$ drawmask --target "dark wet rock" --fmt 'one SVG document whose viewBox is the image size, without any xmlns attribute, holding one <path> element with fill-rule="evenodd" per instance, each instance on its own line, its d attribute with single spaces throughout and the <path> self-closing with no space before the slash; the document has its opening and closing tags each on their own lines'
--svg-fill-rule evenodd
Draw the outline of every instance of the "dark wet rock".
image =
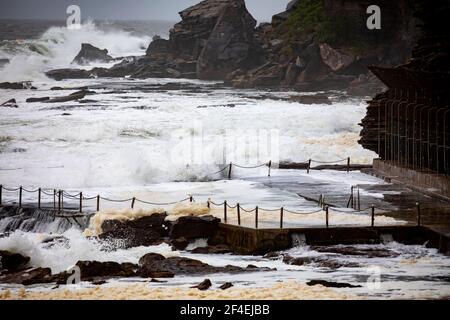
<svg viewBox="0 0 450 320">
<path fill-rule="evenodd" d="M 86 79 L 98 77 L 105 77 L 109 75 L 108 69 L 104 68 L 95 68 L 91 70 L 65 68 L 63 69 L 59 69 L 51 70 L 45 73 L 47 77 L 58 81 L 66 79 Z"/>
<path fill-rule="evenodd" d="M 70 116 L 73 114 L 69 113 L 62 113 L 61 116 Z"/>
<path fill-rule="evenodd" d="M 331 105 L 332 103 L 328 96 L 322 95 L 316 94 L 318 95 L 309 95 L 295 96 L 291 96 L 288 101 L 304 104 L 309 104 L 307 105 L 314 104 L 324 104 Z"/>
<path fill-rule="evenodd" d="M 181 217 L 174 222 L 169 235 L 171 239 L 178 239 L 183 237 L 188 240 L 191 240 L 199 238 L 209 238 L 215 235 L 219 227 L 220 219 L 210 216 L 194 217 L 196 216 L 184 216 L 186 217 Z"/>
<path fill-rule="evenodd" d="M 20 270 L 25 268 L 29 262 L 30 258 L 17 253 L 13 253 L 8 251 L 2 250 L 0 250 L 0 273 L 3 269 L 3 271 L 11 272 Z"/>
<path fill-rule="evenodd" d="M 245 0 L 235 0 L 227 3 L 222 10 L 216 24 L 199 56 L 197 64 L 197 74 L 200 79 L 224 79 L 227 74 L 240 67 L 247 65 L 249 56 L 253 33 L 256 25 L 256 21 L 247 10 L 245 4 Z"/>
<path fill-rule="evenodd" d="M 263 257 L 264 259 L 277 260 L 280 258 L 280 253 L 278 252 L 270 252 L 266 254 Z"/>
<path fill-rule="evenodd" d="M 40 102 L 47 101 L 51 98 L 49 97 L 40 97 L 36 98 L 30 98 L 26 99 L 26 102 L 30 103 L 35 102 Z"/>
<path fill-rule="evenodd" d="M 76 266 L 80 268 L 81 279 L 85 280 L 97 278 L 126 277 L 132 277 L 136 275 L 135 269 L 136 271 L 139 267 L 130 263 L 105 262 L 92 261 L 77 261 Z"/>
<path fill-rule="evenodd" d="M 236 273 L 248 271 L 265 271 L 268 269 L 245 269 L 238 267 L 229 265 L 222 267 L 218 267 L 212 266 L 197 260 L 183 257 L 171 257 L 164 259 L 147 259 L 146 263 L 141 266 L 138 271 L 138 275 L 145 278 L 153 278 L 172 277 L 176 275 L 209 274 L 214 273 Z"/>
<path fill-rule="evenodd" d="M 214 246 L 199 247 L 192 250 L 191 249 L 191 253 L 198 254 L 223 254 L 230 253 L 234 252 L 233 249 L 226 245 L 212 245 Z"/>
<path fill-rule="evenodd" d="M 319 45 L 320 51 L 320 55 L 324 64 L 326 64 L 333 72 L 337 72 L 341 71 L 349 66 L 354 62 L 355 58 L 353 55 L 342 52 L 333 48 L 327 43 L 323 43 Z"/>
<path fill-rule="evenodd" d="M 17 103 L 15 99 L 11 99 L 7 101 L 1 104 L 0 103 L 0 107 L 11 108 L 18 108 L 18 107 Z"/>
<path fill-rule="evenodd" d="M 321 285 L 326 287 L 337 288 L 359 288 L 362 286 L 358 285 L 354 285 L 347 283 L 332 282 L 323 280 L 312 280 L 306 283 L 309 286 Z"/>
<path fill-rule="evenodd" d="M 77 56 L 76 56 L 72 62 L 72 63 L 76 63 L 80 65 L 86 65 L 92 62 L 109 62 L 114 59 L 109 55 L 108 56 L 108 51 L 109 50 L 105 49 L 102 50 L 92 45 L 87 43 L 83 43 L 81 46 L 81 49 Z"/>
<path fill-rule="evenodd" d="M 142 246 L 149 246 L 161 244 L 168 235 L 170 223 L 166 222 L 165 219 L 167 215 L 166 213 L 155 213 L 153 215 L 134 220 L 127 221 L 109 220 L 104 221 L 102 225 L 102 233 L 98 238 L 105 240 L 113 240 L 117 239 L 122 240 L 122 245 L 127 248 Z"/>
<path fill-rule="evenodd" d="M 138 263 L 141 267 L 144 265 L 150 264 L 154 262 L 154 261 L 158 261 L 165 260 L 165 258 L 163 255 L 155 253 L 148 253 L 140 258 Z"/>
<path fill-rule="evenodd" d="M 234 286 L 233 285 L 231 282 L 227 282 L 223 284 L 219 287 L 221 290 L 226 290 Z"/>
<path fill-rule="evenodd" d="M 150 282 L 155 283 L 166 283 L 167 281 L 160 280 L 158 279 L 152 278 L 150 281 Z"/>
<path fill-rule="evenodd" d="M 312 265 L 315 267 L 333 269 L 338 269 L 343 267 L 350 268 L 357 268 L 361 266 L 356 263 L 345 261 L 340 261 L 326 257 L 292 257 L 288 255 L 283 255 L 283 262 L 290 265 L 295 265 L 299 266 Z"/>
<path fill-rule="evenodd" d="M 175 239 L 171 239 L 170 241 L 170 245 L 171 245 L 173 250 L 184 250 L 188 246 L 190 242 L 186 238 L 182 237 L 181 238 Z"/>
<path fill-rule="evenodd" d="M 93 285 L 102 285 L 107 283 L 107 281 L 103 280 L 99 280 L 91 282 Z"/>
<path fill-rule="evenodd" d="M 46 101 L 46 102 L 51 103 L 61 103 L 66 102 L 79 100 L 84 98 L 86 95 L 94 93 L 94 92 L 86 90 L 80 90 L 82 91 L 77 91 L 66 96 L 52 98 Z"/>
<path fill-rule="evenodd" d="M 353 256 L 362 256 L 368 258 L 381 258 L 396 257 L 400 255 L 395 252 L 388 249 L 378 248 L 359 248 L 351 246 L 339 247 L 340 246 L 332 247 L 316 247 L 314 245 L 311 249 L 319 252 Z"/>
<path fill-rule="evenodd" d="M 159 36 L 155 35 L 152 40 L 152 41 L 147 49 L 146 54 L 150 56 L 151 55 L 156 54 L 167 53 L 170 51 L 169 48 L 169 41 L 165 39 L 163 39 Z"/>
<path fill-rule="evenodd" d="M 6 58 L 1 58 L 0 61 L 0 68 L 4 66 L 10 62 L 10 60 Z"/>
<path fill-rule="evenodd" d="M 10 273 L 0 276 L 0 283 L 9 283 L 26 285 L 41 284 L 54 282 L 54 278 L 52 276 L 50 268 L 32 268 L 24 270 L 18 272 Z"/>
<path fill-rule="evenodd" d="M 4 82 L 0 83 L 0 89 L 13 89 L 17 90 L 26 89 L 36 89 L 36 88 L 32 86 L 31 82 Z"/>
<path fill-rule="evenodd" d="M 212 285 L 211 281 L 209 279 L 205 279 L 205 280 L 198 284 L 198 285 L 191 287 L 192 288 L 196 288 L 202 291 L 208 290 Z"/>
</svg>

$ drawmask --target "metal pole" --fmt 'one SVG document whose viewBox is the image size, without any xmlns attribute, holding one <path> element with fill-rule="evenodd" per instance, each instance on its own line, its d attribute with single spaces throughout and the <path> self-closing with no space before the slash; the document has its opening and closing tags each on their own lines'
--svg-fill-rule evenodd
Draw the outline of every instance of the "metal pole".
<svg viewBox="0 0 450 320">
<path fill-rule="evenodd" d="M 58 192 L 58 212 L 61 212 L 61 195 L 62 191 L 60 189 Z"/>
<path fill-rule="evenodd" d="M 237 207 L 238 224 L 239 226 L 241 225 L 241 221 L 240 210 L 240 205 L 238 202 Z"/>
<path fill-rule="evenodd" d="M 224 204 L 224 221 L 226 224 L 227 220 L 227 202 L 225 199 Z"/>
<path fill-rule="evenodd" d="M 347 159 L 347 174 L 350 170 L 350 162 L 351 160 L 349 156 Z"/>
<path fill-rule="evenodd" d="M 135 197 L 132 198 L 131 209 L 134 209 L 134 207 L 136 199 Z"/>
<path fill-rule="evenodd" d="M 0 206 L 2 206 L 2 191 L 3 187 L 4 186 L 0 185 Z"/>
<path fill-rule="evenodd" d="M 310 173 L 311 165 L 312 160 L 310 159 L 309 158 L 307 170 L 307 174 L 309 174 Z"/>
<path fill-rule="evenodd" d="M 207 208 L 210 208 L 210 203 L 211 199 L 209 198 L 208 197 L 207 204 Z"/>
<path fill-rule="evenodd" d="M 328 230 L 329 226 L 329 206 L 327 206 L 325 207 L 326 215 L 326 227 Z"/>
<path fill-rule="evenodd" d="M 285 208 L 281 207 L 280 214 L 280 229 L 283 229 L 283 221 L 284 209 Z"/>
<path fill-rule="evenodd" d="M 22 197 L 23 189 L 21 185 L 19 188 L 19 208 L 23 207 L 22 206 Z"/>
<path fill-rule="evenodd" d="M 373 228 L 375 225 L 375 207 L 372 203 L 371 210 L 371 227 Z"/>
<path fill-rule="evenodd" d="M 82 207 L 83 203 L 82 205 L 83 196 L 82 192 L 80 192 L 79 197 L 79 212 L 82 213 Z"/>
<path fill-rule="evenodd" d="M 255 211 L 255 228 L 258 229 L 258 206 L 256 206 Z"/>
<path fill-rule="evenodd" d="M 97 212 L 100 211 L 100 195 L 97 195 Z"/>
<path fill-rule="evenodd" d="M 271 170 L 272 162 L 270 159 L 268 166 L 269 166 L 268 173 L 268 177 L 272 176 L 271 175 Z"/>
<path fill-rule="evenodd" d="M 41 209 L 41 188 L 39 188 L 38 191 L 38 209 Z"/>
<path fill-rule="evenodd" d="M 229 166 L 228 179 L 231 179 L 232 169 L 232 164 L 231 162 Z"/>
<path fill-rule="evenodd" d="M 55 211 L 56 207 L 56 191 L 54 188 L 53 193 L 53 208 Z"/>
<path fill-rule="evenodd" d="M 357 189 L 357 193 L 358 199 L 357 198 L 358 203 L 357 201 L 358 205 L 358 211 L 362 210 L 361 209 L 360 202 L 360 190 L 358 185 Z"/>
<path fill-rule="evenodd" d="M 417 211 L 417 226 L 421 226 L 421 212 L 420 203 L 418 202 L 416 203 Z"/>
</svg>

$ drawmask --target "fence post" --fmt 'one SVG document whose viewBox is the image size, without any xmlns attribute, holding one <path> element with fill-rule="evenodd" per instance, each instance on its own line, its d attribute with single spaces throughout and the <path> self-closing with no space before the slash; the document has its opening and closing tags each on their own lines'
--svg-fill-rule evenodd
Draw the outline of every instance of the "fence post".
<svg viewBox="0 0 450 320">
<path fill-rule="evenodd" d="M 281 207 L 280 212 L 280 229 L 283 229 L 283 221 L 284 209 L 285 208 Z"/>
<path fill-rule="evenodd" d="M 136 199 L 135 197 L 132 198 L 131 209 L 134 209 L 134 207 Z"/>
<path fill-rule="evenodd" d="M 347 173 L 351 172 L 350 171 L 350 162 L 351 160 L 349 156 L 347 159 Z"/>
<path fill-rule="evenodd" d="M 360 190 L 358 185 L 357 190 L 357 206 L 359 212 L 361 210 L 360 201 Z"/>
<path fill-rule="evenodd" d="M 82 210 L 82 204 L 83 196 L 82 192 L 80 192 L 79 197 L 80 197 L 79 200 L 79 211 L 80 213 L 84 212 Z"/>
<path fill-rule="evenodd" d="M 418 202 L 416 203 L 417 211 L 417 226 L 421 226 L 421 212 L 420 203 Z"/>
<path fill-rule="evenodd" d="M 19 188 L 19 208 L 23 207 L 22 206 L 22 193 L 23 189 L 21 185 Z"/>
<path fill-rule="evenodd" d="M 228 179 L 231 179 L 232 169 L 232 163 L 230 163 L 229 166 Z"/>
<path fill-rule="evenodd" d="M 57 193 L 55 189 L 53 191 L 53 209 L 56 210 L 56 193 Z"/>
<path fill-rule="evenodd" d="M 329 206 L 327 206 L 325 207 L 326 215 L 326 227 L 328 230 L 329 226 Z"/>
<path fill-rule="evenodd" d="M 237 203 L 237 209 L 238 223 L 239 227 L 241 225 L 241 221 L 240 210 L 240 205 L 241 204 Z"/>
<path fill-rule="evenodd" d="M 271 175 L 271 171 L 272 161 L 270 160 L 268 164 L 269 169 L 268 170 L 268 177 L 272 176 Z"/>
<path fill-rule="evenodd" d="M 225 199 L 224 204 L 224 221 L 226 224 L 227 220 L 227 202 Z"/>
<path fill-rule="evenodd" d="M 311 173 L 310 172 L 312 159 L 309 159 L 308 164 L 307 170 L 307 174 Z"/>
<path fill-rule="evenodd" d="M 2 193 L 3 185 L 0 185 L 0 206 L 2 206 Z"/>
<path fill-rule="evenodd" d="M 258 206 L 256 206 L 255 211 L 255 229 L 258 229 Z"/>
<path fill-rule="evenodd" d="M 100 211 L 100 195 L 97 195 L 97 212 Z"/>
<path fill-rule="evenodd" d="M 58 190 L 58 212 L 61 212 L 61 197 L 62 191 L 60 190 Z"/>
<path fill-rule="evenodd" d="M 373 228 L 375 225 L 375 205 L 372 204 L 371 209 L 371 227 Z"/>
<path fill-rule="evenodd" d="M 38 209 L 41 209 L 41 188 L 38 188 Z"/>
</svg>

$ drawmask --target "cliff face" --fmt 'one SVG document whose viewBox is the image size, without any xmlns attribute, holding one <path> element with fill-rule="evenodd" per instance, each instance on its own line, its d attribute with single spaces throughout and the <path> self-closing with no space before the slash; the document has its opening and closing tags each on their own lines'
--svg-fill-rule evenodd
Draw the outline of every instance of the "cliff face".
<svg viewBox="0 0 450 320">
<path fill-rule="evenodd" d="M 382 160 L 390 161 L 399 166 L 407 166 L 417 170 L 425 170 L 439 173 L 450 174 L 450 131 L 447 126 L 450 121 L 450 110 L 448 105 L 450 98 L 449 90 L 450 84 L 450 41 L 445 24 L 450 14 L 450 6 L 448 0 L 436 0 L 431 7 L 424 2 L 418 3 L 415 14 L 421 21 L 422 36 L 417 42 L 412 52 L 411 58 L 405 63 L 392 68 L 386 68 L 374 66 L 369 68 L 387 85 L 388 90 L 376 96 L 369 103 L 366 116 L 362 121 L 362 127 L 360 143 L 364 148 L 377 152 Z"/>
</svg>

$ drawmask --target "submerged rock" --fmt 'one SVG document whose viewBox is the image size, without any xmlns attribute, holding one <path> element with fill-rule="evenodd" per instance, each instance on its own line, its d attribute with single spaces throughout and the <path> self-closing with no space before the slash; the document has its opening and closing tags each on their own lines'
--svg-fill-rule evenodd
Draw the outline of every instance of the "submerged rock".
<svg viewBox="0 0 450 320">
<path fill-rule="evenodd" d="M 225 283 L 219 287 L 221 290 L 226 290 L 234 286 L 233 285 L 231 282 L 227 282 Z"/>
<path fill-rule="evenodd" d="M 92 62 L 109 62 L 113 60 L 113 59 L 109 54 L 108 56 L 108 51 L 109 50 L 105 49 L 102 50 L 92 45 L 87 43 L 83 43 L 81 46 L 81 49 L 77 56 L 76 56 L 72 62 L 72 63 L 76 63 L 80 65 L 86 65 Z"/>
<path fill-rule="evenodd" d="M 27 98 L 26 101 L 28 103 L 37 102 L 41 102 L 50 100 L 50 97 L 40 97 L 35 98 Z"/>
<path fill-rule="evenodd" d="M 359 288 L 363 286 L 358 285 L 354 285 L 347 283 L 332 282 L 323 280 L 312 280 L 306 283 L 309 286 L 321 285 L 326 287 L 337 288 Z"/>
<path fill-rule="evenodd" d="M 3 82 L 1 83 L 0 84 L 0 89 L 13 89 L 17 90 L 24 89 L 37 89 L 31 85 L 31 82 Z"/>
<path fill-rule="evenodd" d="M 17 103 L 15 99 L 11 99 L 7 101 L 1 104 L 0 103 L 0 107 L 17 108 L 18 108 L 18 107 Z"/>
<path fill-rule="evenodd" d="M 52 276 L 50 268 L 32 268 L 12 273 L 10 273 L 0 276 L 0 283 L 10 283 L 28 285 L 50 283 L 54 282 L 54 278 Z"/>
<path fill-rule="evenodd" d="M 213 245 L 215 246 L 199 247 L 192 250 L 191 249 L 191 253 L 198 254 L 222 254 L 231 253 L 235 251 L 227 245 Z"/>
<path fill-rule="evenodd" d="M 307 105 L 314 104 L 324 104 L 331 105 L 332 103 L 328 96 L 322 95 L 316 94 L 318 95 L 311 95 L 295 96 L 291 96 L 288 101 L 304 104 L 309 104 Z"/>
</svg>

